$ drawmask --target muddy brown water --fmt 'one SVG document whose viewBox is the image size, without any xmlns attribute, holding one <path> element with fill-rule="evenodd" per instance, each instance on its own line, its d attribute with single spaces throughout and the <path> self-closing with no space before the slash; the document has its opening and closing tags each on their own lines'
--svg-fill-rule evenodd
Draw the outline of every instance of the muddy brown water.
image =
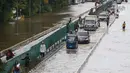
<svg viewBox="0 0 130 73">
<path fill-rule="evenodd" d="M 59 11 L 52 12 L 48 13 L 38 14 L 34 16 L 33 16 L 30 18 L 25 18 L 23 22 L 22 20 L 16 21 L 16 23 L 15 24 L 11 24 L 7 23 L 3 24 L 0 24 L 0 51 L 4 49 L 8 48 L 22 41 L 28 39 L 26 38 L 32 37 L 32 36 L 44 31 L 47 30 L 47 29 L 52 27 L 55 26 L 54 24 L 62 20 L 67 17 L 77 16 L 78 15 L 86 11 L 85 9 L 89 9 L 87 7 L 89 3 L 85 3 L 85 4 L 74 5 L 67 7 L 64 8 L 59 10 Z M 91 3 L 89 6 L 92 5 Z M 69 21 L 69 18 L 68 19 Z"/>
<path fill-rule="evenodd" d="M 72 15 L 67 14 L 57 15 L 57 13 L 65 11 L 69 11 L 69 7 L 67 7 L 60 11 L 41 14 L 38 14 L 30 18 L 25 18 L 24 21 L 22 20 L 15 21 L 15 24 L 5 23 L 4 24 L 0 24 L 0 30 L 1 28 L 0 33 L 0 51 L 4 49 L 8 48 L 22 41 L 27 39 L 28 38 L 41 32 L 47 30 L 47 29 L 53 27 L 54 25 L 52 24 L 54 24 L 62 20 L 63 20 L 63 18 L 70 16 Z"/>
</svg>

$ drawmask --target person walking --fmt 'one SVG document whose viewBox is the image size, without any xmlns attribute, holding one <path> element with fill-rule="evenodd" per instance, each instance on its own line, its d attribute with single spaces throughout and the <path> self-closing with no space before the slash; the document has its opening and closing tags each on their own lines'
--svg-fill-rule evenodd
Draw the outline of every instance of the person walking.
<svg viewBox="0 0 130 73">
<path fill-rule="evenodd" d="M 9 49 L 6 54 L 6 60 L 8 60 L 12 58 L 13 58 L 14 54 L 13 54 L 12 50 Z"/>
<path fill-rule="evenodd" d="M 69 24 L 70 24 L 72 20 L 71 17 L 69 21 L 66 25 L 66 33 L 70 32 L 69 31 Z"/>
<path fill-rule="evenodd" d="M 26 58 L 21 59 L 25 61 L 25 67 L 28 68 L 30 64 L 30 58 L 28 52 L 25 57 Z"/>
<path fill-rule="evenodd" d="M 122 27 L 123 31 L 125 31 L 126 24 L 124 20 L 124 24 L 123 22 Z"/>
<path fill-rule="evenodd" d="M 109 16 L 108 14 L 106 22 L 107 24 L 107 29 L 109 26 Z"/>
<path fill-rule="evenodd" d="M 107 34 L 109 30 L 109 15 L 108 15 L 106 20 L 107 28 Z"/>
<path fill-rule="evenodd" d="M 17 62 L 19 61 L 15 61 L 15 63 L 13 69 L 13 73 L 20 73 L 21 72 L 20 63 Z"/>
<path fill-rule="evenodd" d="M 75 32 L 77 32 L 79 27 L 78 23 L 76 23 L 75 22 L 74 27 Z"/>
<path fill-rule="evenodd" d="M 44 57 L 46 53 L 46 47 L 44 42 L 42 42 L 40 48 L 40 53 L 41 57 Z"/>
<path fill-rule="evenodd" d="M 78 20 L 78 24 L 82 25 L 82 20 L 81 15 Z"/>
</svg>

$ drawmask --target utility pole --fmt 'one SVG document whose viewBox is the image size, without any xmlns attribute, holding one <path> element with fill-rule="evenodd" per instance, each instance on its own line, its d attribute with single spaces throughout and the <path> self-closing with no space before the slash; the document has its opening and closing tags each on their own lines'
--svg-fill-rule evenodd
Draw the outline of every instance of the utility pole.
<svg viewBox="0 0 130 73">
<path fill-rule="evenodd" d="M 31 16 L 31 0 L 29 0 L 29 16 Z"/>
<path fill-rule="evenodd" d="M 16 14 L 17 12 L 16 17 L 17 15 L 17 20 L 18 22 L 18 0 L 17 1 L 17 7 L 16 10 L 17 8 Z"/>
<path fill-rule="evenodd" d="M 18 35 L 18 2 L 19 4 L 18 0 L 17 1 L 16 12 L 16 35 Z"/>
<path fill-rule="evenodd" d="M 42 4 L 41 0 L 40 1 L 40 14 L 42 11 Z"/>
<path fill-rule="evenodd" d="M 31 14 L 31 0 L 28 0 L 29 4 L 28 3 L 29 7 L 28 5 L 29 9 L 28 7 L 29 11 L 29 25 L 30 31 L 29 29 L 31 36 L 33 33 L 33 31 L 31 21 L 31 16 L 30 18 Z"/>
</svg>

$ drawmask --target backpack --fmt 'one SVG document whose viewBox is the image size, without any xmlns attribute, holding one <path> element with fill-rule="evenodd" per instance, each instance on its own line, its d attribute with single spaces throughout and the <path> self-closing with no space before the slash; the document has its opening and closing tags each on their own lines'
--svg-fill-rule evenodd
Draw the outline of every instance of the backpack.
<svg viewBox="0 0 130 73">
<path fill-rule="evenodd" d="M 20 70 L 19 67 L 15 66 L 15 69 L 13 70 L 18 71 Z"/>
<path fill-rule="evenodd" d="M 9 53 L 8 51 L 7 56 L 9 56 L 10 58 L 11 54 L 10 51 Z"/>
</svg>

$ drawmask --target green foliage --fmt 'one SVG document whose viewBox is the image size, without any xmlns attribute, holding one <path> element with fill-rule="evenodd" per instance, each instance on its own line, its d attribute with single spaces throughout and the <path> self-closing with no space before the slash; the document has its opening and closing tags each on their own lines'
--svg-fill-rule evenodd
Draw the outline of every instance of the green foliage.
<svg viewBox="0 0 130 73">
<path fill-rule="evenodd" d="M 27 0 L 13 0 L 13 8 L 15 8 L 22 9 L 22 10 L 26 8 L 27 4 Z"/>
<path fill-rule="evenodd" d="M 68 5 L 68 0 L 57 0 L 51 4 L 54 11 L 55 10 L 60 9 Z"/>
<path fill-rule="evenodd" d="M 52 12 L 52 9 L 51 5 L 46 5 L 42 6 L 42 12 Z"/>
<path fill-rule="evenodd" d="M 9 20 L 10 17 L 9 17 L 11 13 L 11 8 L 13 5 L 13 4 L 12 0 L 0 0 L 0 17 L 1 15 L 0 20 L 1 21 L 3 22 Z"/>
<path fill-rule="evenodd" d="M 62 8 L 67 5 L 68 5 L 68 1 L 66 0 L 56 0 L 54 1 L 52 0 L 52 4 L 50 4 L 44 5 L 44 4 L 43 0 L 0 0 L 0 21 L 2 21 L 2 22 L 10 20 L 13 15 L 12 12 L 13 10 L 17 10 L 19 14 L 20 13 L 26 16 L 28 16 L 30 15 L 31 16 L 36 14 L 40 12 L 51 12 L 53 10 L 57 10 Z"/>
<path fill-rule="evenodd" d="M 31 15 L 34 15 L 39 12 L 40 8 L 40 0 L 32 0 L 31 5 L 31 13 L 32 11 Z"/>
</svg>

